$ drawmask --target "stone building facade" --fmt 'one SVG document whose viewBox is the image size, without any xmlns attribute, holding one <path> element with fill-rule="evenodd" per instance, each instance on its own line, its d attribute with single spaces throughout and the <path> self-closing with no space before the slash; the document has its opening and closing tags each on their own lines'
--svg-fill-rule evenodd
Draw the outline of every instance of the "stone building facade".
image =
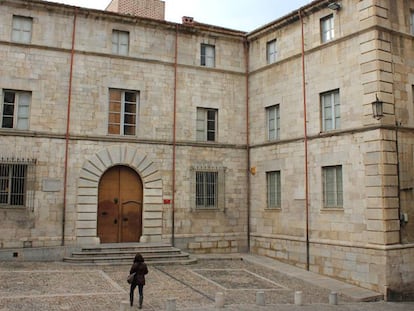
<svg viewBox="0 0 414 311">
<path fill-rule="evenodd" d="M 414 167 L 414 75 L 413 24 L 414 0 L 316 0 L 292 13 L 249 33 L 241 32 L 191 21 L 180 24 L 122 14 L 78 8 L 41 1 L 3 0 L 0 4 L 0 59 L 1 138 L 0 153 L 0 251 L 6 258 L 12 249 L 24 251 L 47 248 L 69 249 L 88 244 L 131 242 L 167 242 L 195 253 L 251 252 L 280 260 L 381 292 L 393 298 L 408 298 L 414 295 Z M 383 118 L 373 118 L 371 104 L 378 98 L 383 104 Z"/>
</svg>

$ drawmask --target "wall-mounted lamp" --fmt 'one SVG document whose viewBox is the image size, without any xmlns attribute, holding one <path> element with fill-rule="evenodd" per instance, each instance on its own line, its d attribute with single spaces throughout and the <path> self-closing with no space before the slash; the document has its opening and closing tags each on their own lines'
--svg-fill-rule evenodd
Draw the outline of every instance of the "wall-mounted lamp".
<svg viewBox="0 0 414 311">
<path fill-rule="evenodd" d="M 336 11 L 340 9 L 341 7 L 341 5 L 337 2 L 332 2 L 330 3 L 329 3 L 327 7 L 332 10 Z"/>
<path fill-rule="evenodd" d="M 383 111 L 383 102 L 379 100 L 377 94 L 376 95 L 376 99 L 372 104 L 373 117 L 378 120 L 379 120 L 384 116 Z"/>
</svg>

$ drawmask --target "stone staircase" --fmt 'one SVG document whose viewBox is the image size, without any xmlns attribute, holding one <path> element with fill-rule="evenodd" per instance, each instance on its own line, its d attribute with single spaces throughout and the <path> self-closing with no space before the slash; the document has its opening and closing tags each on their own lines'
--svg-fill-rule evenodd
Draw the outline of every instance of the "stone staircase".
<svg viewBox="0 0 414 311">
<path fill-rule="evenodd" d="M 168 244 L 158 243 L 117 243 L 115 244 L 102 244 L 98 246 L 84 247 L 79 251 L 73 252 L 70 257 L 64 257 L 63 261 L 68 263 L 81 264 L 110 265 L 131 265 L 137 252 L 141 253 L 147 264 L 191 264 L 198 261 L 187 253 L 183 252 L 179 249 Z"/>
</svg>

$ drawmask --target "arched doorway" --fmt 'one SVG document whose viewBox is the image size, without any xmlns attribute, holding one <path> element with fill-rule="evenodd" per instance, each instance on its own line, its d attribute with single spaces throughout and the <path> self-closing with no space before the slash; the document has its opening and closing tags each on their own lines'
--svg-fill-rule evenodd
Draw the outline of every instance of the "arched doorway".
<svg viewBox="0 0 414 311">
<path fill-rule="evenodd" d="M 143 188 L 141 179 L 137 173 L 132 169 L 126 166 L 119 166 L 119 165 L 108 169 L 102 176 L 99 182 L 98 191 L 97 235 L 102 243 L 139 242 L 142 233 L 142 210 Z"/>
</svg>

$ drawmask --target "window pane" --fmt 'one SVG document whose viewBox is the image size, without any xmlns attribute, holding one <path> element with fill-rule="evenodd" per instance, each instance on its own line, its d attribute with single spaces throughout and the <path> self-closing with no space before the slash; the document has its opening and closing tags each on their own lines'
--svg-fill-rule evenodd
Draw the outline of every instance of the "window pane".
<svg viewBox="0 0 414 311">
<path fill-rule="evenodd" d="M 267 196 L 268 208 L 273 208 L 277 207 L 277 208 L 281 206 L 281 192 L 280 175 L 280 171 L 275 171 L 277 172 L 271 172 L 267 173 Z"/>
<path fill-rule="evenodd" d="M 196 206 L 199 208 L 207 207 L 208 208 L 217 208 L 217 202 L 218 172 L 196 172 Z"/>
</svg>

